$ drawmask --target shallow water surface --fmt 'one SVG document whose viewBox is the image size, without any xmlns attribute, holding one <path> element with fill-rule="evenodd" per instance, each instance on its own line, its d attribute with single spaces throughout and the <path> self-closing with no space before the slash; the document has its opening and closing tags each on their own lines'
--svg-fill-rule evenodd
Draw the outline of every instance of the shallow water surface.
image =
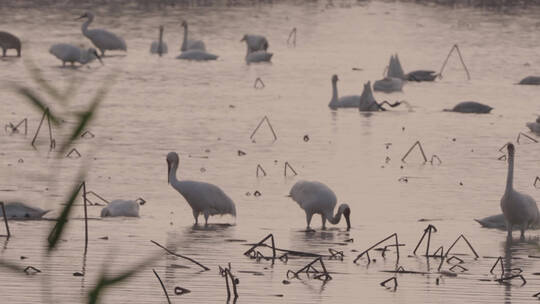
<svg viewBox="0 0 540 304">
<path fill-rule="evenodd" d="M 1 60 L 2 125 L 28 118 L 29 136 L 3 134 L 0 156 L 0 199 L 19 199 L 53 211 L 46 217 L 55 219 L 81 165 L 88 164 L 87 187 L 109 199 L 146 199 L 139 218 L 98 219 L 101 207 L 90 206 L 90 243 L 85 259 L 83 208 L 78 204 L 59 248 L 47 260 L 45 239 L 53 221 L 10 222 L 13 238 L 1 241 L 0 255 L 4 260 L 37 267 L 44 272 L 34 275 L 16 275 L 3 269 L 0 279 L 1 303 L 82 302 L 102 271 L 118 273 L 162 250 L 149 241 L 153 240 L 212 268 L 204 273 L 197 266 L 171 256 L 159 256 L 152 265 L 129 280 L 105 291 L 103 303 L 163 303 L 165 298 L 151 267 L 160 274 L 173 302 L 216 303 L 226 300 L 225 283 L 217 268 L 231 263 L 233 273 L 240 279 L 238 303 L 403 303 L 407 302 L 452 303 L 520 303 L 536 300 L 531 296 L 540 291 L 538 231 L 528 231 L 526 240 L 507 243 L 504 231 L 483 229 L 472 219 L 500 213 L 499 201 L 504 189 L 507 166 L 497 149 L 526 131 L 525 122 L 534 120 L 540 111 L 538 88 L 513 85 L 525 76 L 540 73 L 539 44 L 534 11 L 509 16 L 480 11 L 388 2 L 342 2 L 336 3 L 299 2 L 243 7 L 188 8 L 150 11 L 98 9 L 93 27 L 110 29 L 126 38 L 129 53 L 106 57 L 104 67 L 95 62 L 79 69 L 60 68 L 60 62 L 47 52 L 51 44 L 61 42 L 90 45 L 80 32 L 79 9 L 1 9 L 0 28 L 18 34 L 24 43 L 23 60 L 11 58 Z M 111 74 L 115 79 L 90 129 L 96 137 L 78 140 L 76 147 L 83 157 L 56 161 L 53 153 L 48 153 L 46 132 L 39 134 L 36 152 L 29 144 L 42 116 L 12 90 L 15 85 L 36 87 L 24 63 L 31 62 L 42 70 L 45 80 L 64 88 L 75 77 L 81 82 L 68 110 L 54 103 L 57 111 L 81 112 Z M 413 108 L 399 107 L 387 112 L 365 114 L 353 109 L 328 110 L 332 74 L 339 74 L 339 95 L 360 94 L 364 82 L 379 80 L 391 54 L 398 52 L 405 70 L 438 69 L 454 43 L 458 43 L 473 80 L 468 81 L 457 57 L 451 57 L 442 79 L 432 83 L 406 83 L 403 92 L 390 95 L 375 93 L 376 100 L 407 100 Z M 179 179 L 204 180 L 219 185 L 236 203 L 238 218 L 212 217 L 210 227 L 193 227 L 192 209 L 168 183 L 165 156 L 170 150 L 180 153 Z M 334 189 L 340 201 L 351 205 L 352 230 L 344 232 L 344 223 L 322 232 L 318 215 L 312 220 L 316 233 L 305 233 L 305 214 L 286 194 L 298 179 L 319 180 Z M 344 252 L 345 260 L 323 260 L 334 279 L 325 283 L 304 277 L 283 285 L 288 269 L 299 270 L 313 258 L 291 257 L 287 263 L 251 260 L 241 254 L 269 233 L 274 235 L 277 247 L 328 255 L 328 247 Z M 454 248 L 467 270 L 454 277 L 438 274 L 439 259 L 411 255 L 427 224 L 435 225 L 439 231 L 432 235 L 430 253 L 443 245 L 446 251 L 459 235 L 464 234 L 481 257 L 476 260 L 462 240 Z M 517 146 L 515 187 L 540 199 L 533 182 L 538 173 L 539 145 L 523 141 Z M 176 60 L 182 35 L 180 20 L 189 19 L 191 35 L 204 40 L 209 51 L 221 56 L 216 62 L 197 63 Z M 274 63 L 248 66 L 244 62 L 245 46 L 238 41 L 247 32 L 267 35 Z M 369 252 L 375 263 L 352 263 L 357 254 L 396 231 L 401 244 L 399 262 L 392 247 L 384 259 L 378 251 Z M 499 284 L 489 272 L 498 256 L 504 256 L 506 268 L 521 268 L 528 284 Z M 489 115 L 466 115 L 441 111 L 465 100 L 476 100 L 495 108 Z M 159 25 L 163 23 L 170 53 L 161 58 L 149 55 L 150 42 L 156 39 Z M 389 290 L 379 285 L 397 267 L 430 274 L 397 274 L 398 290 Z M 443 163 L 423 163 L 419 151 L 413 151 L 404 164 L 400 159 L 418 139 L 429 157 L 436 154 Z M 276 142 L 264 124 L 251 140 L 251 132 L 266 115 L 279 137 Z M 287 36 L 294 26 L 298 32 L 296 48 L 286 45 Z M 298 172 L 298 176 L 283 177 L 285 161 Z M 174 286 L 190 289 L 192 293 L 174 296 Z M 264 89 L 252 88 L 257 76 L 266 84 Z M 266 177 L 255 177 L 258 163 L 266 170 Z M 443 263 L 442 270 L 448 271 L 453 263 Z M 73 277 L 85 267 L 85 277 Z M 55 134 L 59 141 L 68 134 Z"/>
</svg>

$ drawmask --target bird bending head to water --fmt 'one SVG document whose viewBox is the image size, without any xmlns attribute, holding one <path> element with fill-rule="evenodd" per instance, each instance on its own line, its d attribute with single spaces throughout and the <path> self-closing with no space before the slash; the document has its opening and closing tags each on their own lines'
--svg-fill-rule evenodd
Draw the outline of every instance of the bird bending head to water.
<svg viewBox="0 0 540 304">
<path fill-rule="evenodd" d="M 178 191 L 185 199 L 192 209 L 195 220 L 195 224 L 198 224 L 198 216 L 203 213 L 205 220 L 205 225 L 207 225 L 209 216 L 214 215 L 222 215 L 229 214 L 236 217 L 236 210 L 234 202 L 217 186 L 209 183 L 188 180 L 178 181 L 176 174 L 179 164 L 179 155 L 175 152 L 169 152 L 166 158 L 168 167 L 168 181 L 174 189 Z"/>
<path fill-rule="evenodd" d="M 310 224 L 313 214 L 320 214 L 322 219 L 322 228 L 326 230 L 326 220 L 335 225 L 339 223 L 343 214 L 347 224 L 347 231 L 350 230 L 350 207 L 346 204 L 341 204 L 338 209 L 335 215 L 333 214 L 337 201 L 336 195 L 334 193 L 329 187 L 322 183 L 315 181 L 299 181 L 291 188 L 289 196 L 306 212 L 307 231 L 311 230 Z"/>
<path fill-rule="evenodd" d="M 513 186 L 514 166 L 515 148 L 512 143 L 507 143 L 508 157 L 508 167 L 506 188 L 501 200 L 500 205 L 504 215 L 508 237 L 511 238 L 512 234 L 512 225 L 519 225 L 521 233 L 521 238 L 524 238 L 524 231 L 531 225 L 538 221 L 539 215 L 539 211 L 535 201 L 531 196 L 514 190 Z"/>
</svg>

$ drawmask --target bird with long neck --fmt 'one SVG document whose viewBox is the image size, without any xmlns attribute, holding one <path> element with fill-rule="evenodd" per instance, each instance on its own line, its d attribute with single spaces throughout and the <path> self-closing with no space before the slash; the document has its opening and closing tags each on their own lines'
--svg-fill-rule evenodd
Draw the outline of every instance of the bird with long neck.
<svg viewBox="0 0 540 304">
<path fill-rule="evenodd" d="M 351 229 L 350 220 L 350 207 L 346 204 L 341 204 L 334 216 L 333 212 L 337 202 L 337 199 L 334 193 L 329 187 L 322 183 L 314 181 L 298 181 L 290 190 L 289 195 L 306 213 L 307 230 L 311 231 L 310 224 L 313 214 L 320 214 L 322 219 L 322 228 L 326 229 L 326 220 L 335 225 L 339 223 L 343 214 L 346 221 L 347 227 L 347 231 Z"/>
<path fill-rule="evenodd" d="M 203 213 L 205 220 L 205 225 L 208 225 L 208 218 L 212 215 L 220 215 L 229 214 L 236 217 L 236 210 L 234 202 L 218 187 L 208 183 L 188 180 L 178 181 L 176 174 L 179 163 L 179 155 L 175 152 L 171 152 L 167 154 L 168 176 L 168 181 L 174 189 L 178 191 L 192 208 L 195 224 L 198 224 L 198 216 Z"/>
<path fill-rule="evenodd" d="M 512 234 L 512 227 L 517 224 L 520 228 L 521 238 L 524 238 L 524 233 L 527 228 L 538 221 L 540 216 L 538 208 L 534 199 L 528 195 L 517 191 L 513 189 L 514 169 L 515 148 L 513 144 L 509 143 L 507 144 L 508 156 L 508 166 L 506 186 L 505 191 L 501 199 L 500 205 L 504 215 L 508 237 L 511 238 Z"/>
<path fill-rule="evenodd" d="M 150 52 L 153 54 L 159 54 L 157 55 L 161 56 L 164 54 L 168 53 L 168 48 L 167 43 L 163 41 L 164 26 L 160 24 L 159 29 L 159 34 L 158 39 L 157 41 L 153 41 L 150 48 Z"/>
<path fill-rule="evenodd" d="M 188 39 L 188 25 L 186 21 L 182 21 L 182 26 L 184 29 L 184 33 L 183 42 L 181 47 L 181 51 L 183 52 L 189 50 L 197 50 L 206 51 L 205 45 L 203 41 L 199 40 L 196 40 Z"/>
<path fill-rule="evenodd" d="M 106 30 L 100 29 L 88 29 L 89 25 L 93 22 L 94 18 L 94 14 L 91 12 L 86 12 L 77 19 L 87 18 L 87 20 L 83 23 L 81 27 L 83 35 L 92 41 L 92 42 L 100 51 L 103 57 L 106 50 L 120 50 L 127 51 L 127 46 L 124 40 L 120 37 Z"/>
</svg>

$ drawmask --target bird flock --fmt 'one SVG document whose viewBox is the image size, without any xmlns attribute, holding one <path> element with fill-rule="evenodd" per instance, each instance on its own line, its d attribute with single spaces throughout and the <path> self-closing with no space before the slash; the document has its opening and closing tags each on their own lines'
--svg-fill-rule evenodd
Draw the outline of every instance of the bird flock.
<svg viewBox="0 0 540 304">
<path fill-rule="evenodd" d="M 180 162 L 179 155 L 175 152 L 169 152 L 166 157 L 168 182 L 184 199 L 192 209 L 195 224 L 199 223 L 198 217 L 203 214 L 206 226 L 211 215 L 227 215 L 236 216 L 236 206 L 232 199 L 216 185 L 204 182 L 178 179 L 177 174 Z M 485 227 L 505 227 L 510 238 L 514 226 L 518 226 L 522 238 L 529 227 L 540 225 L 540 216 L 536 202 L 531 196 L 517 191 L 513 188 L 514 174 L 515 146 L 509 142 L 506 146 L 508 155 L 508 171 L 505 191 L 500 202 L 502 214 L 488 217 L 477 221 Z M 290 190 L 288 196 L 306 212 L 306 231 L 312 231 L 311 221 L 314 214 L 321 215 L 322 229 L 326 229 L 326 220 L 334 225 L 339 223 L 342 217 L 345 218 L 347 231 L 351 228 L 350 214 L 352 209 L 343 202 L 333 214 L 337 203 L 336 194 L 325 184 L 315 181 L 306 181 L 302 180 L 295 183 Z M 93 12 L 86 12 L 76 19 L 84 20 L 81 26 L 81 33 L 91 41 L 95 48 L 84 48 L 68 43 L 59 43 L 51 46 L 49 52 L 60 60 L 63 67 L 67 63 L 85 65 L 97 59 L 103 64 L 102 59 L 107 51 L 127 51 L 127 44 L 123 38 L 107 30 L 90 28 L 95 18 Z M 328 107 L 334 110 L 341 108 L 356 108 L 360 111 L 386 111 L 385 105 L 393 108 L 407 102 L 401 101 L 391 103 L 387 101 L 377 102 L 373 95 L 371 82 L 366 82 L 361 95 L 338 96 L 338 75 L 331 75 L 332 94 Z M 391 56 L 383 79 L 374 81 L 373 90 L 389 93 L 402 91 L 404 83 L 408 81 L 434 81 L 439 74 L 430 70 L 419 70 L 405 73 L 397 54 Z M 188 23 L 184 20 L 181 24 L 183 31 L 183 38 L 177 59 L 201 61 L 216 60 L 219 56 L 208 52 L 204 41 L 193 39 L 189 33 Z M 246 44 L 245 63 L 270 62 L 274 53 L 268 52 L 269 41 L 262 35 L 245 34 L 240 41 Z M 34 207 L 18 202 L 6 203 L 5 214 L 0 209 L 0 215 L 12 219 L 39 219 L 50 211 Z M 142 203 L 138 200 L 113 200 L 101 212 L 101 217 L 129 216 L 137 217 Z M 446 111 L 483 114 L 491 111 L 493 107 L 472 101 L 465 101 Z M 8 49 L 15 49 L 21 57 L 21 40 L 8 32 L 0 31 L 0 46 L 5 57 Z M 150 44 L 150 53 L 161 55 L 168 53 L 168 46 L 164 39 L 164 26 L 159 26 L 158 39 Z M 540 134 L 540 117 L 534 122 L 526 123 L 533 133 Z M 528 76 L 518 84 L 540 84 L 540 77 Z"/>
</svg>

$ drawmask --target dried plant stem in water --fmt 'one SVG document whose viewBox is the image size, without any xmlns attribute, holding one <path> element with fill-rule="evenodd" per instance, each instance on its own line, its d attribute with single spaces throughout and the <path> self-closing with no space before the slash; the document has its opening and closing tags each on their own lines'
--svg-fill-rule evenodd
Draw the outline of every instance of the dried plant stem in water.
<svg viewBox="0 0 540 304">
<path fill-rule="evenodd" d="M 516 141 L 519 145 L 520 143 L 521 136 L 525 137 L 531 141 L 535 143 L 539 143 L 537 142 L 539 141 L 522 132 L 519 132 L 516 140 Z"/>
<path fill-rule="evenodd" d="M 40 123 L 37 129 L 33 139 L 31 143 L 32 146 L 35 147 L 35 142 L 45 118 L 47 118 L 47 122 L 48 126 L 50 143 L 50 151 L 54 150 L 55 146 L 55 141 L 53 138 L 52 133 L 52 129 L 50 119 L 50 113 L 49 108 L 46 108 L 43 113 Z"/>
<path fill-rule="evenodd" d="M 175 256 L 185 259 L 195 264 L 196 264 L 202 268 L 206 271 L 210 270 L 211 269 L 207 267 L 198 262 L 193 259 L 186 256 L 181 255 L 174 252 L 173 252 L 160 244 L 152 240 L 150 241 L 162 249 L 163 249 L 168 253 Z"/>
<path fill-rule="evenodd" d="M 446 258 L 451 250 L 457 242 L 461 239 L 462 239 L 466 242 L 468 246 L 471 250 L 477 259 L 479 256 L 470 243 L 466 237 L 462 234 L 454 241 L 454 242 L 449 248 L 445 255 L 444 254 L 445 258 Z"/>
<path fill-rule="evenodd" d="M 166 297 L 169 304 L 171 304 L 171 302 L 168 294 L 164 284 L 159 276 L 155 270 L 156 269 L 152 269 L 153 272 L 159 281 Z"/>
<path fill-rule="evenodd" d="M 428 235 L 427 242 L 426 251 L 425 256 L 429 256 L 429 252 L 431 235 L 432 231 L 434 232 L 438 232 L 437 231 L 436 227 L 430 224 L 429 224 L 425 230 L 424 228 L 424 232 L 421 238 L 415 248 L 413 252 L 414 255 L 416 255 L 416 252 L 419 247 L 424 239 L 425 236 Z"/>
<path fill-rule="evenodd" d="M 2 209 L 4 220 L 5 225 L 6 229 L 7 236 L 5 237 L 10 238 L 10 236 L 11 236 L 9 227 L 8 222 L 7 216 L 5 208 L 5 204 L 4 202 L 0 202 L 0 205 Z"/>
<path fill-rule="evenodd" d="M 267 174 L 260 164 L 258 164 L 256 168 L 256 177 L 259 177 L 259 172 L 262 172 L 263 176 L 267 176 Z"/>
<path fill-rule="evenodd" d="M 425 163 L 428 161 L 421 144 L 420 141 L 416 141 L 402 158 L 402 162 L 405 162 L 405 160 L 410 153 L 414 148 L 416 146 L 420 147 L 419 148 Z"/>
<path fill-rule="evenodd" d="M 378 242 L 366 250 L 361 253 L 355 258 L 353 262 L 356 263 L 364 254 L 366 255 L 368 259 L 368 263 L 372 262 L 369 256 L 369 251 L 377 246 L 382 243 L 393 237 L 395 238 L 395 242 L 394 246 L 396 247 L 397 260 L 399 261 L 399 247 L 400 245 L 398 239 L 397 233 L 393 233 L 393 234 Z"/>
<path fill-rule="evenodd" d="M 298 174 L 294 169 L 289 163 L 290 162 L 285 162 L 284 169 L 284 176 L 287 176 L 287 170 L 288 168 L 293 172 L 294 176 L 298 175 Z"/>
<path fill-rule="evenodd" d="M 272 256 L 272 263 L 273 265 L 276 258 L 276 251 L 274 238 L 273 234 L 270 234 L 268 235 L 256 244 L 251 247 L 250 249 L 245 252 L 244 251 L 244 255 L 249 256 L 252 254 L 257 247 L 265 245 L 264 243 L 269 239 L 271 240 Z"/>
<path fill-rule="evenodd" d="M 471 80 L 470 74 L 461 54 L 461 53 L 457 44 L 454 44 L 451 49 L 444 62 L 439 73 L 439 78 L 442 78 L 442 73 L 450 57 L 454 50 L 456 50 L 462 65 L 467 75 L 467 79 L 470 80 Z"/>
<path fill-rule="evenodd" d="M 262 124 L 266 121 L 266 122 L 270 129 L 273 135 L 275 141 L 277 140 L 277 136 L 267 116 L 264 116 L 262 120 L 259 123 L 252 133 L 250 137 L 250 139 L 253 139 L 253 137 Z"/>
<path fill-rule="evenodd" d="M 294 48 L 296 46 L 296 42 L 297 30 L 295 26 L 291 31 L 288 37 L 287 41 L 287 45 L 288 45 L 292 44 Z M 292 41 L 291 39 L 292 37 Z"/>
</svg>

